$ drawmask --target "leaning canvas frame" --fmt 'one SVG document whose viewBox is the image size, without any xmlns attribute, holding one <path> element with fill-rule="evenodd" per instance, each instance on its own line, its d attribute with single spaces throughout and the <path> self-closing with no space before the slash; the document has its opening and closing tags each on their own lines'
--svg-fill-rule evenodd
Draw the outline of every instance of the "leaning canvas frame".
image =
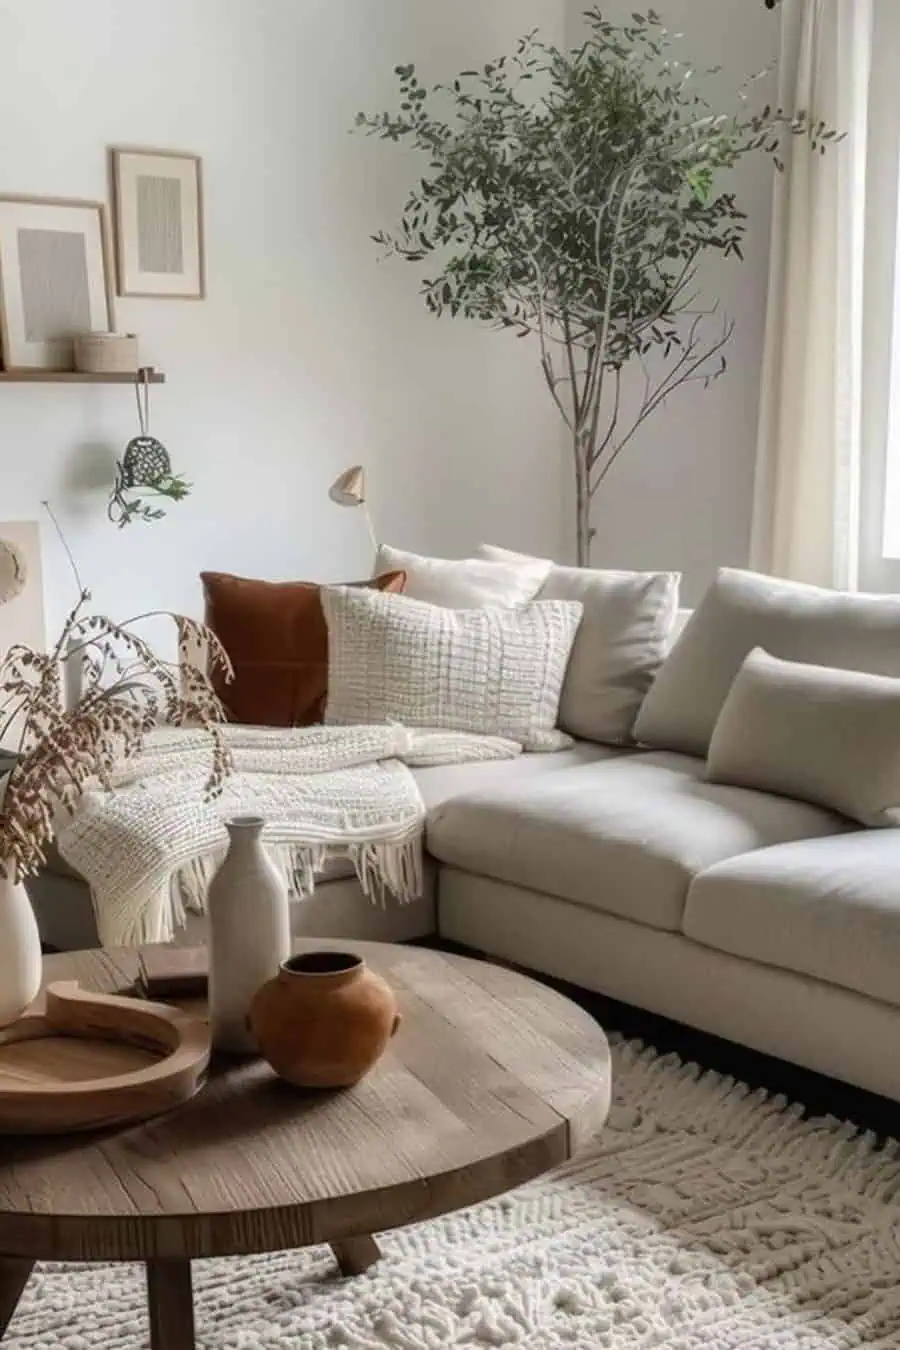
<svg viewBox="0 0 900 1350">
<path fill-rule="evenodd" d="M 109 151 L 115 226 L 118 295 L 130 297 L 192 299 L 204 299 L 206 294 L 202 162 L 198 155 L 171 151 L 116 147 Z"/>
<path fill-rule="evenodd" d="M 0 346 L 5 370 L 69 371 L 74 368 L 73 336 L 86 333 L 114 331 L 114 318 L 110 247 L 105 205 L 99 202 L 22 196 L 0 196 Z"/>
<path fill-rule="evenodd" d="M 43 572 L 41 526 L 37 520 L 25 521 L 0 521 L 0 540 L 12 545 L 24 564 L 24 584 L 19 592 L 0 602 L 0 660 L 5 658 L 11 647 L 22 643 L 39 652 L 47 652 L 47 642 Z M 23 726 L 21 717 L 17 716 L 12 722 L 0 728 L 0 750 L 17 751 Z"/>
</svg>

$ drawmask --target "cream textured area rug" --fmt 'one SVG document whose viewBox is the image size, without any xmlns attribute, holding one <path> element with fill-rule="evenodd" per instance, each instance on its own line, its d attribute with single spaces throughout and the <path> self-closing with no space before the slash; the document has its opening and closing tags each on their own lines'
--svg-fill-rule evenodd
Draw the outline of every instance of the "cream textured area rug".
<svg viewBox="0 0 900 1350">
<path fill-rule="evenodd" d="M 197 1265 L 195 1279 L 199 1347 L 206 1350 L 445 1350 L 452 1347 L 526 1347 L 537 1350 L 844 1350 L 859 1346 L 900 1348 L 900 1162 L 896 1143 L 878 1151 L 870 1138 L 834 1121 L 806 1122 L 786 1103 L 627 1044 L 615 1049 L 615 1100 L 608 1127 L 591 1154 L 540 1181 L 486 1205 L 384 1238 L 385 1259 L 362 1278 L 338 1280 L 327 1249 Z M 8 1350 L 146 1350 L 148 1339 L 142 1275 L 135 1267 L 47 1267 L 34 1278 L 3 1345 Z"/>
</svg>

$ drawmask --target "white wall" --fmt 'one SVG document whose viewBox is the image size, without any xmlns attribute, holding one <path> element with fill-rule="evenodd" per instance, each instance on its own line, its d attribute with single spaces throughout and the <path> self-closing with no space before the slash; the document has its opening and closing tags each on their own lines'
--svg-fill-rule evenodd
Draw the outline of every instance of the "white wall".
<svg viewBox="0 0 900 1350">
<path fill-rule="evenodd" d="M 596 498 L 594 561 L 597 565 L 643 568 L 680 568 L 685 574 L 683 593 L 688 604 L 695 602 L 719 565 L 747 563 L 767 279 L 773 169 L 764 157 L 745 162 L 734 175 L 734 189 L 749 218 L 744 262 L 706 261 L 701 274 L 706 300 L 717 300 L 737 325 L 727 356 L 730 370 L 708 390 L 697 384 L 673 396 L 625 450 Z M 744 78 L 774 64 L 778 51 L 779 19 L 758 0 L 653 0 L 670 31 L 683 33 L 685 58 L 698 66 L 723 66 L 710 88 L 718 91 L 723 112 L 733 107 L 731 100 Z M 618 21 L 647 6 L 630 0 L 604 0 L 604 17 Z M 584 0 L 569 0 L 569 39 L 574 42 L 580 36 Z M 758 90 L 761 102 L 772 96 L 774 81 Z"/>
<path fill-rule="evenodd" d="M 562 37 L 563 0 L 154 0 L 0 0 L 0 192 L 96 198 L 107 195 L 105 148 L 113 143 L 197 150 L 205 159 L 209 298 L 206 302 L 118 301 L 118 328 L 142 334 L 145 358 L 166 369 L 170 383 L 154 393 L 154 428 L 196 491 L 163 522 L 116 531 L 104 518 L 114 459 L 138 428 L 128 388 L 0 385 L 0 519 L 33 518 L 45 496 L 56 506 L 96 602 L 117 615 L 158 606 L 199 612 L 198 570 L 212 568 L 270 577 L 350 578 L 365 571 L 370 561 L 362 519 L 327 503 L 326 488 L 339 469 L 359 459 L 368 464 L 381 535 L 402 545 L 453 553 L 487 536 L 549 553 L 562 543 L 562 480 L 556 422 L 525 345 L 464 324 L 432 320 L 418 299 L 416 274 L 401 264 L 379 265 L 367 235 L 392 220 L 414 168 L 402 151 L 347 133 L 358 108 L 379 109 L 394 100 L 393 65 L 414 59 L 431 79 L 506 50 L 520 33 L 539 23 L 553 39 Z M 51 623 L 57 623 L 72 593 L 60 550 L 45 530 Z"/>
<path fill-rule="evenodd" d="M 33 518 L 43 497 L 53 500 L 98 604 L 118 614 L 159 606 L 199 612 L 198 571 L 211 568 L 278 577 L 346 578 L 364 572 L 370 559 L 362 520 L 327 503 L 327 484 L 350 461 L 368 463 L 381 537 L 434 552 L 461 553 L 482 538 L 563 557 L 570 549 L 569 462 L 529 344 L 456 321 L 436 322 L 423 311 L 415 269 L 379 262 L 367 235 L 392 221 L 415 169 L 405 152 L 347 132 L 356 110 L 390 104 L 395 63 L 414 59 L 431 79 L 499 52 L 535 23 L 555 40 L 577 36 L 581 0 L 157 0 L 151 9 L 132 0 L 0 0 L 0 192 L 99 198 L 107 195 L 105 148 L 114 143 L 193 149 L 205 156 L 209 298 L 206 302 L 118 301 L 118 327 L 142 333 L 145 357 L 168 370 L 169 384 L 154 394 L 154 427 L 196 489 L 164 522 L 117 532 L 104 519 L 113 462 L 137 427 L 129 389 L 0 385 L 0 519 Z M 617 466 L 598 505 L 596 561 L 601 565 L 683 567 L 691 600 L 718 564 L 746 559 L 766 274 L 770 173 L 763 162 L 743 169 L 736 186 L 752 221 L 746 262 L 709 270 L 709 287 L 739 324 L 725 381 L 674 399 Z M 757 0 L 656 0 L 699 62 L 722 62 L 724 92 L 776 52 L 778 23 Z M 49 620 L 57 623 L 72 592 L 60 550 L 45 530 Z M 630 12 L 633 0 L 606 0 L 606 13 Z"/>
</svg>

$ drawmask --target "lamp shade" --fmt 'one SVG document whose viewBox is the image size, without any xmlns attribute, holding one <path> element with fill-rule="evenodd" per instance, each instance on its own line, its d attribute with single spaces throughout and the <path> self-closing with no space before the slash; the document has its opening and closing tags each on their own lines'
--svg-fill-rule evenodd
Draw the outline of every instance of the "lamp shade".
<svg viewBox="0 0 900 1350">
<path fill-rule="evenodd" d="M 366 487 L 365 470 L 360 464 L 346 469 L 335 481 L 329 490 L 329 496 L 332 501 L 341 506 L 359 506 L 364 504 L 366 500 Z"/>
</svg>

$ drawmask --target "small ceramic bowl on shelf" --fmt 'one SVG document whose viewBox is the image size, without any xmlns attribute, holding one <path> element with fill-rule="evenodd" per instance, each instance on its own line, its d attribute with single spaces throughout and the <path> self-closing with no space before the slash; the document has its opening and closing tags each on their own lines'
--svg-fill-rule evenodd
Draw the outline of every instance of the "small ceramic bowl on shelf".
<svg viewBox="0 0 900 1350">
<path fill-rule="evenodd" d="M 139 364 L 139 341 L 137 335 L 130 334 L 90 333 L 76 337 L 74 341 L 75 370 L 83 373 L 100 374 L 116 374 L 137 373 Z"/>
</svg>

